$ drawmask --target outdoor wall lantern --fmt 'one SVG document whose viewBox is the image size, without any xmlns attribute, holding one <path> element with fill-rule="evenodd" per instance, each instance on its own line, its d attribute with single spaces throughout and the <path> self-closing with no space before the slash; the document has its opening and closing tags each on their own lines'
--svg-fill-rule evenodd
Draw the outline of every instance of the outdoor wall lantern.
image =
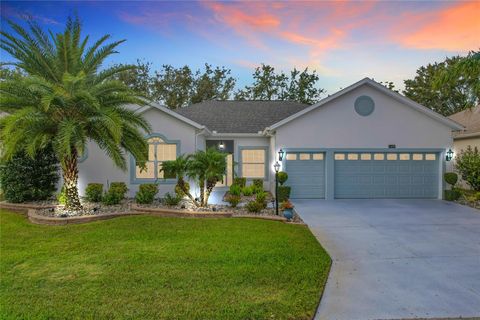
<svg viewBox="0 0 480 320">
<path fill-rule="evenodd" d="M 224 150 L 225 149 L 225 145 L 224 141 L 220 141 L 219 145 L 218 146 L 219 150 Z"/>
<path fill-rule="evenodd" d="M 446 161 L 451 161 L 453 158 L 454 153 L 450 148 L 446 153 Z"/>
<path fill-rule="evenodd" d="M 284 149 L 280 149 L 278 153 L 279 161 L 282 161 L 285 153 L 283 150 Z"/>
<path fill-rule="evenodd" d="M 278 161 L 274 163 L 275 177 L 275 210 L 277 217 L 279 214 L 278 209 L 279 211 L 278 194 L 278 173 L 280 169 L 280 165 Z"/>
</svg>

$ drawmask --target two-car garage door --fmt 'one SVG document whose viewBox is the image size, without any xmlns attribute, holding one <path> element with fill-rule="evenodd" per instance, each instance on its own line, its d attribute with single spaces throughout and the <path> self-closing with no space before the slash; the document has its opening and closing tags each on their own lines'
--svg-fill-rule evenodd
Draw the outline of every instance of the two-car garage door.
<svg viewBox="0 0 480 320">
<path fill-rule="evenodd" d="M 365 152 L 336 152 L 333 156 L 333 185 L 335 198 L 437 198 L 439 182 L 439 154 L 426 152 L 378 152 L 373 150 Z M 303 152 L 301 153 L 287 153 L 286 160 L 286 170 L 289 175 L 288 184 L 292 187 L 291 198 L 325 198 L 325 153 L 311 153 Z"/>
</svg>

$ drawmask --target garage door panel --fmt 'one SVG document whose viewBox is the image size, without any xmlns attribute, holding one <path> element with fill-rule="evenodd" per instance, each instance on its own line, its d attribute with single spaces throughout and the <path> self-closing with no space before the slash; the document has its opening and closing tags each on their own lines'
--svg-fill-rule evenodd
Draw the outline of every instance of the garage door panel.
<svg viewBox="0 0 480 320">
<path fill-rule="evenodd" d="M 415 157 L 410 153 L 397 154 L 393 153 L 379 153 L 372 150 L 371 157 L 364 157 L 364 160 L 347 160 L 350 158 L 348 152 L 344 152 L 345 156 L 345 160 L 335 160 L 335 198 L 436 198 L 438 194 L 439 174 L 439 156 L 432 154 L 423 154 L 418 152 Z M 437 160 L 426 160 L 428 158 Z"/>
<path fill-rule="evenodd" d="M 296 153 L 296 156 L 291 158 L 298 160 L 288 160 L 289 157 L 286 158 L 286 167 L 285 169 L 289 176 L 286 185 L 291 186 L 291 193 L 290 197 L 295 199 L 306 198 L 325 198 L 325 163 L 323 154 L 303 152 L 301 153 Z M 301 158 L 308 160 L 300 160 Z"/>
</svg>

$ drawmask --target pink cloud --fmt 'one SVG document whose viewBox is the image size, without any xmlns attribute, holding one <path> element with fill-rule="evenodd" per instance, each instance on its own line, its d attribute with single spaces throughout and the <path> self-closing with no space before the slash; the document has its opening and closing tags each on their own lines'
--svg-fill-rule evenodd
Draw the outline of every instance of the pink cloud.
<svg viewBox="0 0 480 320">
<path fill-rule="evenodd" d="M 480 45 L 480 2 L 460 2 L 446 8 L 428 14 L 426 17 L 412 14 L 405 16 L 405 21 L 402 25 L 408 24 L 416 26 L 416 28 L 407 33 L 399 32 L 398 39 L 402 45 L 413 48 L 424 49 L 442 49 L 454 51 L 467 51 L 477 49 Z M 406 30 L 412 29 L 407 26 Z"/>
</svg>

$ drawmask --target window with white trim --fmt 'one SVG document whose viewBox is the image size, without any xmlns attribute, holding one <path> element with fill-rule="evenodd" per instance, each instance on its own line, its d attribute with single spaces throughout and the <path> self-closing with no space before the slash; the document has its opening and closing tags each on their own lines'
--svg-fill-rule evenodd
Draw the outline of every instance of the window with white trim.
<svg viewBox="0 0 480 320">
<path fill-rule="evenodd" d="M 135 166 L 135 178 L 140 179 L 173 179 L 177 177 L 171 175 L 167 175 L 161 170 L 163 161 L 175 160 L 177 156 L 177 144 L 165 142 L 162 138 L 158 137 L 152 137 L 147 139 L 148 145 L 148 160 L 146 163 L 146 168 L 142 168 L 139 166 Z"/>
<path fill-rule="evenodd" d="M 265 171 L 266 151 L 263 149 L 242 149 L 241 152 L 241 156 L 242 176 L 246 178 L 265 178 Z"/>
</svg>

